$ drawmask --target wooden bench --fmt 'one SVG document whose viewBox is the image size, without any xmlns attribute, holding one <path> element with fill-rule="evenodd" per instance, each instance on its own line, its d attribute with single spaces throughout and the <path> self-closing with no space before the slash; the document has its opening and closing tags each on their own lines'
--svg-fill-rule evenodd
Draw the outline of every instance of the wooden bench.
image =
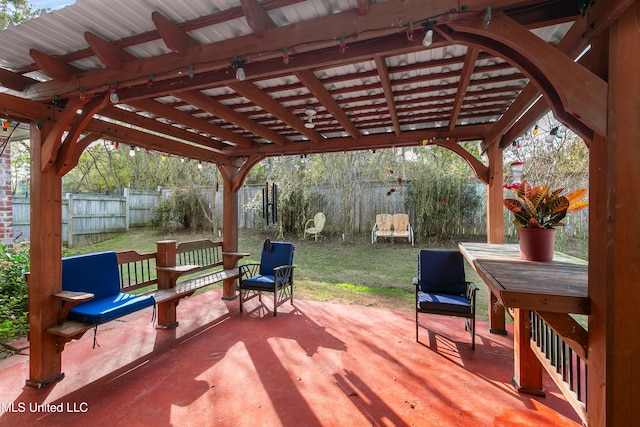
<svg viewBox="0 0 640 427">
<path fill-rule="evenodd" d="M 403 238 L 408 240 L 414 246 L 414 237 L 413 230 L 410 224 L 408 214 L 397 213 L 395 214 L 380 214 L 376 215 L 376 221 L 372 229 L 371 236 L 371 244 L 375 243 L 379 237 L 392 238 Z"/>
<path fill-rule="evenodd" d="M 139 254 L 133 251 L 118 253 L 121 260 L 121 282 L 130 289 L 145 288 L 146 294 L 153 296 L 157 304 L 158 328 L 170 329 L 178 326 L 176 307 L 181 299 L 192 295 L 198 290 L 216 283 L 228 281 L 235 282 L 239 274 L 236 265 L 239 259 L 249 254 L 242 253 L 222 253 L 223 242 L 215 242 L 208 239 L 194 241 L 177 244 L 172 240 L 157 242 L 157 252 L 153 254 Z M 150 262 L 153 257 L 155 263 Z"/>
<path fill-rule="evenodd" d="M 177 244 L 173 240 L 157 242 L 157 252 L 141 254 L 135 251 L 125 251 L 116 253 L 119 292 L 128 294 L 134 291 L 140 295 L 152 298 L 156 305 L 158 328 L 169 329 L 177 327 L 176 308 L 182 298 L 190 296 L 197 290 L 219 282 L 236 280 L 239 274 L 236 265 L 239 259 L 249 254 L 241 253 L 222 253 L 222 242 L 214 242 L 210 240 L 201 240 Z M 58 323 L 46 330 L 58 337 L 58 351 L 62 352 L 65 344 L 73 339 L 80 339 L 87 330 L 96 327 L 95 323 L 79 321 L 68 318 L 69 312 L 80 303 L 91 301 L 95 295 L 90 292 L 64 290 L 52 296 L 60 301 L 60 308 L 57 315 Z M 105 274 L 93 270 L 87 277 Z"/>
</svg>

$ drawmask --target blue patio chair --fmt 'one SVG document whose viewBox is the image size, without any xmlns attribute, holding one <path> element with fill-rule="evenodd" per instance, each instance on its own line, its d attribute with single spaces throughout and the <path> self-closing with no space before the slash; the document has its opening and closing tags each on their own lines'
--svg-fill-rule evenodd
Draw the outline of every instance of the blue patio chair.
<svg viewBox="0 0 640 427">
<path fill-rule="evenodd" d="M 418 270 L 418 277 L 414 279 L 416 304 L 416 341 L 419 342 L 419 326 L 418 313 L 426 313 L 460 317 L 465 318 L 465 330 L 470 331 L 472 340 L 471 348 L 475 350 L 475 304 L 477 287 L 473 283 L 465 281 L 464 262 L 461 252 L 453 250 L 428 250 L 424 249 L 419 251 Z"/>
<path fill-rule="evenodd" d="M 274 303 L 273 314 L 277 316 L 277 307 L 289 300 L 293 302 L 293 263 L 294 245 L 286 242 L 273 242 L 265 240 L 259 264 L 246 264 L 239 266 L 239 282 L 240 312 L 243 312 L 243 303 L 257 296 L 261 302 L 262 292 L 269 292 L 274 294 Z"/>
</svg>

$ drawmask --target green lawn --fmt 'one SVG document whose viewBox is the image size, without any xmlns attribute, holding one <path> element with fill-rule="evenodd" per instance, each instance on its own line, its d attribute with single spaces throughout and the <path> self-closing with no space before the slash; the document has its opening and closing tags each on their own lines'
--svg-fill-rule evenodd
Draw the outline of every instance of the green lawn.
<svg viewBox="0 0 640 427">
<path fill-rule="evenodd" d="M 379 241 L 371 245 L 368 235 L 356 236 L 343 241 L 341 237 L 329 236 L 317 242 L 311 239 L 302 240 L 292 235 L 285 235 L 284 239 L 295 244 L 294 264 L 296 268 L 294 297 L 304 299 L 345 304 L 354 304 L 409 312 L 413 311 L 414 287 L 411 282 L 417 274 L 417 261 L 419 249 L 427 247 L 456 248 L 455 242 L 411 246 L 407 241 Z M 96 244 L 72 250 L 73 254 L 108 250 L 148 252 L 155 250 L 155 241 L 173 239 L 179 242 L 212 237 L 206 233 L 183 233 L 170 235 L 151 230 L 134 230 L 118 237 Z M 252 253 L 240 262 L 258 262 L 263 240 L 269 238 L 276 241 L 276 232 L 257 232 L 253 230 L 240 230 L 239 251 Z M 478 319 L 487 320 L 487 288 L 470 266 L 466 265 L 467 278 L 477 284 L 480 290 L 477 300 Z M 484 241 L 484 237 L 475 236 L 469 239 Z"/>
</svg>

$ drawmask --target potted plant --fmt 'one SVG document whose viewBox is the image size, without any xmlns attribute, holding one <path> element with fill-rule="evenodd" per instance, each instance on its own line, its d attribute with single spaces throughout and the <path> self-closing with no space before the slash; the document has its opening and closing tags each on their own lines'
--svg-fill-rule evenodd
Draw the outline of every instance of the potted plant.
<svg viewBox="0 0 640 427">
<path fill-rule="evenodd" d="M 520 257 L 525 260 L 538 261 L 551 261 L 553 257 L 555 234 L 555 227 L 563 226 L 562 221 L 568 213 L 582 210 L 588 206 L 588 201 L 581 200 L 587 194 L 587 189 L 578 189 L 566 195 L 562 195 L 563 187 L 550 192 L 550 186 L 541 186 L 532 187 L 526 180 L 521 183 L 508 187 L 516 192 L 518 199 L 506 198 L 503 202 L 506 208 L 514 214 L 514 219 L 513 223 L 517 228 L 520 247 Z"/>
</svg>

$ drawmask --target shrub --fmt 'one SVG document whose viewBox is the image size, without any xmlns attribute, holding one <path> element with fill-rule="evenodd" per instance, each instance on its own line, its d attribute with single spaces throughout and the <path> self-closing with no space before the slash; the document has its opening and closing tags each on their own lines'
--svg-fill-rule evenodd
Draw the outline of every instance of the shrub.
<svg viewBox="0 0 640 427">
<path fill-rule="evenodd" d="M 6 246 L 0 246 L 0 341 L 6 340 L 18 336 L 25 335 L 28 329 L 28 321 L 26 316 L 28 309 L 28 291 L 26 282 L 24 278 L 24 273 L 29 270 L 29 242 L 15 243 L 13 249 Z"/>
<path fill-rule="evenodd" d="M 180 189 L 173 192 L 169 198 L 163 200 L 153 208 L 152 226 L 164 229 L 175 229 L 179 225 L 188 230 L 192 228 L 196 228 L 203 225 L 205 220 L 200 201 L 200 196 L 197 189 Z"/>
<path fill-rule="evenodd" d="M 483 216 L 484 212 L 481 198 L 473 184 L 465 177 L 453 174 L 444 176 L 434 174 L 430 176 L 425 176 L 412 180 L 409 186 L 407 194 L 407 209 L 414 212 L 415 218 L 414 232 L 416 236 L 428 239 L 433 238 L 438 240 L 447 239 L 453 236 L 463 234 L 468 226 L 472 225 L 478 215 Z"/>
</svg>

